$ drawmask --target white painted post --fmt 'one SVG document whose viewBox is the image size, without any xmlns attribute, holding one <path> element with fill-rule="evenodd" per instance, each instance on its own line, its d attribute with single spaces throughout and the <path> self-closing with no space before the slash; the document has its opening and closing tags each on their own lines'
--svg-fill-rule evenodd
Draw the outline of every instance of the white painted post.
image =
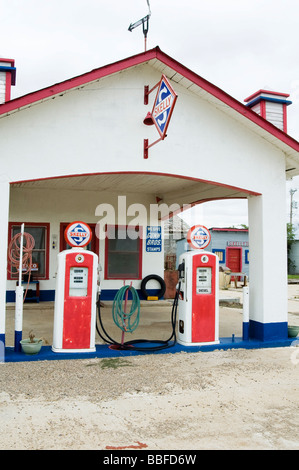
<svg viewBox="0 0 299 470">
<path fill-rule="evenodd" d="M 269 185 L 266 195 L 249 197 L 248 204 L 250 261 L 249 270 L 250 337 L 264 341 L 268 340 L 287 339 L 287 250 L 285 204 L 285 186 L 281 184 Z"/>
<path fill-rule="evenodd" d="M 8 180 L 4 175 L 0 175 L 0 197 L 1 203 L 0 220 L 0 224 L 3 230 L 2 233 L 0 248 L 0 344 L 5 346 L 5 327 L 6 305 L 6 293 L 7 271 L 7 254 L 8 232 L 9 208 L 10 186 Z"/>
<path fill-rule="evenodd" d="M 19 267 L 19 279 L 18 286 L 16 286 L 16 292 L 15 315 L 15 337 L 14 348 L 15 352 L 20 352 L 21 348 L 20 342 L 22 339 L 23 315 L 23 292 L 24 290 L 22 284 L 22 278 L 23 256 L 23 244 L 24 226 L 24 222 L 21 226 L 20 254 Z"/>
<path fill-rule="evenodd" d="M 249 339 L 249 287 L 244 285 L 243 290 L 243 340 L 246 341 Z"/>
</svg>

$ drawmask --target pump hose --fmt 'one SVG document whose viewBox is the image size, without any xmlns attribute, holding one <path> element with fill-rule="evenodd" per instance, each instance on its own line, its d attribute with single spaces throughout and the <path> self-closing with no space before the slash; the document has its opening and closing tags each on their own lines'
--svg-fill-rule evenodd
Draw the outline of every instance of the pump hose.
<svg viewBox="0 0 299 470">
<path fill-rule="evenodd" d="M 118 291 L 114 299 L 113 304 L 112 311 L 113 319 L 115 323 L 122 331 L 127 332 L 133 332 L 137 327 L 139 323 L 140 313 L 140 302 L 138 294 L 136 290 L 131 286 L 127 286 L 125 285 Z M 132 294 L 132 302 L 130 312 L 128 313 L 123 310 L 123 305 L 124 299 L 127 294 L 127 290 L 130 290 Z"/>
<path fill-rule="evenodd" d="M 176 324 L 177 310 L 180 288 L 180 282 L 174 299 L 171 314 L 171 320 L 172 332 L 170 336 L 167 340 L 156 340 L 138 339 L 125 342 L 122 345 L 109 336 L 104 327 L 101 316 L 100 295 L 97 302 L 98 317 L 102 333 L 96 321 L 96 328 L 99 335 L 103 341 L 109 344 L 118 346 L 119 349 L 144 352 L 153 352 L 172 347 L 176 344 Z M 138 346 L 138 343 L 151 343 L 156 345 L 154 346 Z M 172 338 L 174 340 L 171 342 Z"/>
</svg>

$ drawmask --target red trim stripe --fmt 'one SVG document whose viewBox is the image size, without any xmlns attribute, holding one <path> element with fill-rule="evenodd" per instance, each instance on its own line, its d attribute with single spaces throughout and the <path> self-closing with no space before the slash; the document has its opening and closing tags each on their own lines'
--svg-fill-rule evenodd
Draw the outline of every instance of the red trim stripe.
<svg viewBox="0 0 299 470">
<path fill-rule="evenodd" d="M 283 130 L 286 134 L 287 132 L 287 107 L 285 103 L 283 106 Z"/>
<path fill-rule="evenodd" d="M 11 74 L 10 72 L 6 72 L 6 78 L 5 95 L 5 102 L 6 102 L 10 101 L 11 95 L 11 84 L 12 86 Z"/>
</svg>

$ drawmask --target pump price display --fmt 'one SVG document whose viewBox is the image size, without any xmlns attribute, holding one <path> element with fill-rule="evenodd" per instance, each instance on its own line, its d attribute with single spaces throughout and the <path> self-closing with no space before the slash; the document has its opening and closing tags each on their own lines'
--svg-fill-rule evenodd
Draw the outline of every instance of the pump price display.
<svg viewBox="0 0 299 470">
<path fill-rule="evenodd" d="M 196 276 L 196 293 L 199 294 L 210 294 L 211 292 L 211 278 L 212 280 L 211 272 L 211 268 L 209 267 L 197 267 Z"/>
<path fill-rule="evenodd" d="M 78 297 L 87 296 L 88 271 L 88 267 L 76 268 L 78 267 L 71 267 L 70 270 L 69 292 L 69 296 L 74 297 Z"/>
</svg>

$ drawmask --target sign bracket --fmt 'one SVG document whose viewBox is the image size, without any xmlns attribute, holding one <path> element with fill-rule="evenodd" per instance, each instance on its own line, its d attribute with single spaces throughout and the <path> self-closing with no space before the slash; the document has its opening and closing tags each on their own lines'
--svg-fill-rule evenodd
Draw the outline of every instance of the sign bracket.
<svg viewBox="0 0 299 470">
<path fill-rule="evenodd" d="M 160 81 L 150 90 L 149 91 L 149 87 L 148 85 L 144 86 L 144 105 L 148 105 L 148 100 L 149 94 L 153 91 L 159 86 L 160 82 Z"/>
<path fill-rule="evenodd" d="M 144 86 L 144 105 L 148 105 L 149 98 L 149 94 L 152 92 L 159 86 L 160 82 L 160 80 L 154 87 L 149 90 L 149 86 L 147 85 Z M 162 138 L 159 138 L 159 139 L 152 143 L 153 144 L 148 145 L 148 139 L 144 139 L 144 159 L 147 159 L 148 157 L 148 149 L 162 140 Z"/>
<path fill-rule="evenodd" d="M 159 142 L 165 139 L 168 126 L 177 98 L 177 96 L 166 76 L 163 74 L 160 80 L 153 88 L 149 89 L 148 85 L 144 86 L 144 104 L 147 105 L 149 100 L 149 94 L 153 91 L 158 88 L 152 111 L 152 113 L 149 112 L 144 121 L 144 124 L 149 125 L 154 124 L 160 136 L 158 140 L 149 145 L 148 139 L 144 139 L 144 151 L 143 153 L 144 159 L 148 159 L 148 149 Z"/>
<path fill-rule="evenodd" d="M 144 159 L 147 159 L 148 157 L 148 149 L 162 140 L 163 140 L 162 137 L 160 138 L 152 143 L 153 144 L 148 145 L 148 139 L 144 139 Z M 165 137 L 167 137 L 166 134 Z"/>
</svg>

